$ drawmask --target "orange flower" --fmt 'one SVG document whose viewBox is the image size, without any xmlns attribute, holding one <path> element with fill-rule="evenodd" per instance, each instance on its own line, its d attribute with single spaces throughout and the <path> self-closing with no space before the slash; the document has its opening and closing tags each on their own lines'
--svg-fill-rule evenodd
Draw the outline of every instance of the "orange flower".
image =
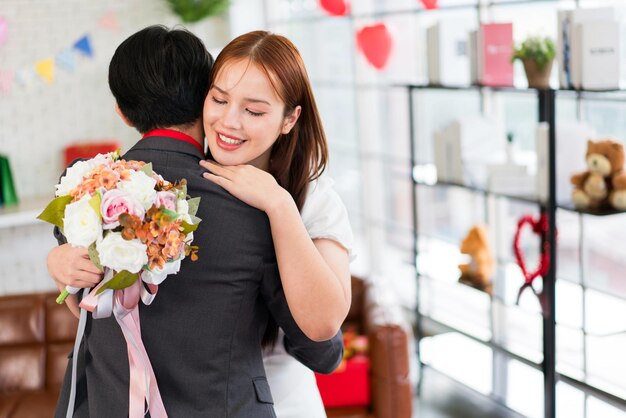
<svg viewBox="0 0 626 418">
<path fill-rule="evenodd" d="M 100 186 L 104 187 L 106 190 L 110 190 L 116 187 L 116 185 L 120 178 L 120 174 L 110 169 L 106 169 L 101 172 L 98 179 Z"/>
</svg>

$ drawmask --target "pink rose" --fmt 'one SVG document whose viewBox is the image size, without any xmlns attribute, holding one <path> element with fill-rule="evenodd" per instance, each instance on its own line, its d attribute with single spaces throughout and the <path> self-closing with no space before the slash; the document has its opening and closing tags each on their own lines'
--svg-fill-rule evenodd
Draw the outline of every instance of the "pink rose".
<svg viewBox="0 0 626 418">
<path fill-rule="evenodd" d="M 176 195 L 174 193 L 166 191 L 157 192 L 157 195 L 155 204 L 157 208 L 164 207 L 169 210 L 176 211 L 177 199 Z"/>
<path fill-rule="evenodd" d="M 101 210 L 104 229 L 112 229 L 120 225 L 118 219 L 121 214 L 126 213 L 137 216 L 141 219 L 143 219 L 145 212 L 143 205 L 139 201 L 126 191 L 119 189 L 108 190 L 102 197 Z"/>
</svg>

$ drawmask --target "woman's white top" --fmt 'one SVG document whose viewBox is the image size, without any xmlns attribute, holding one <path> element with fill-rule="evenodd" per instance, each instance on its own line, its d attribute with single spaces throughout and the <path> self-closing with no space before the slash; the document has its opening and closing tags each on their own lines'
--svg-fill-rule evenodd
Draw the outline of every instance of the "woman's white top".
<svg viewBox="0 0 626 418">
<path fill-rule="evenodd" d="M 285 352 L 283 341 L 284 335 L 281 330 L 279 334 L 279 338 L 273 351 L 264 354 L 264 364 L 268 380 L 274 401 L 274 406 L 277 418 L 325 418 L 326 416 L 313 372 Z M 354 239 L 345 206 L 333 188 L 334 181 L 328 177 L 322 177 L 309 185 L 305 202 L 301 211 L 301 216 L 307 231 L 312 239 L 329 239 L 335 241 L 348 250 L 351 261 L 354 257 L 352 252 Z"/>
</svg>

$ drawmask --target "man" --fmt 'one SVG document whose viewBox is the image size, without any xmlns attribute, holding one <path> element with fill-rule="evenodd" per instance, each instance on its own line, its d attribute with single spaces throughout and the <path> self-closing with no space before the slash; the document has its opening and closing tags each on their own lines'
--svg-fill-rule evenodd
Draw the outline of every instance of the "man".
<svg viewBox="0 0 626 418">
<path fill-rule="evenodd" d="M 212 60 L 200 40 L 184 30 L 169 30 L 160 26 L 151 26 L 133 35 L 118 47 L 109 66 L 109 84 L 117 103 L 116 109 L 125 122 L 143 134 L 143 139 L 121 158 L 151 162 L 155 171 L 170 181 L 186 178 L 189 195 L 202 198 L 197 215 L 203 220 L 194 234 L 194 243 L 199 246 L 199 261 L 184 261 L 180 272 L 162 283 L 155 301 L 149 306 L 140 306 L 142 339 L 152 364 L 167 413 L 172 417 L 275 417 L 271 395 L 262 364 L 261 341 L 271 315 L 285 332 L 287 351 L 316 372 L 331 372 L 340 362 L 343 350 L 341 333 L 329 341 L 313 342 L 302 333 L 290 314 L 280 282 L 268 220 L 265 214 L 245 204 L 202 177 L 203 169 L 197 164 L 203 157 L 202 105 L 209 85 L 209 73 Z M 114 318 L 93 320 L 89 315 L 79 359 L 75 417 L 122 417 L 128 415 L 129 368 L 125 340 Z M 61 288 L 68 284 L 80 287 L 93 286 L 95 272 L 84 266 L 84 249 L 72 248 L 65 244 L 51 251 L 48 260 L 50 272 Z M 65 416 L 68 403 L 71 365 L 67 372 L 56 413 L 57 417 Z"/>
</svg>

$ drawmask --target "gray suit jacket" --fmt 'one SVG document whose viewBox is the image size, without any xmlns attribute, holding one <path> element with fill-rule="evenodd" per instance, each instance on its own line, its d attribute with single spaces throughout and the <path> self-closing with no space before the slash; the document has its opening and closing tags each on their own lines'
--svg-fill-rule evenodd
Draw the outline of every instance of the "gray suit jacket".
<svg viewBox="0 0 626 418">
<path fill-rule="evenodd" d="M 268 219 L 264 213 L 245 204 L 202 177 L 203 169 L 197 163 L 204 155 L 191 144 L 165 137 L 149 137 L 138 142 L 123 158 L 152 162 L 154 170 L 168 180 L 187 179 L 189 196 L 202 198 L 197 215 L 203 220 L 194 235 L 194 244 L 199 245 L 199 261 L 184 260 L 179 274 L 168 277 L 160 287 L 155 301 L 149 306 L 140 305 L 142 338 L 151 361 L 168 415 L 175 418 L 211 417 L 220 418 L 275 417 L 272 399 L 262 362 L 261 341 L 269 316 L 273 316 L 286 334 L 286 347 L 289 353 L 315 371 L 329 373 L 340 363 L 343 351 L 342 337 L 339 332 L 332 340 L 316 343 L 308 339 L 297 326 L 289 311 L 280 281 Z M 75 417 L 126 417 L 128 413 L 128 391 L 129 369 L 125 341 L 114 317 L 94 320 L 89 316 L 79 360 L 79 376 Z M 68 400 L 71 365 L 70 361 L 55 415 L 64 418 Z"/>
</svg>

